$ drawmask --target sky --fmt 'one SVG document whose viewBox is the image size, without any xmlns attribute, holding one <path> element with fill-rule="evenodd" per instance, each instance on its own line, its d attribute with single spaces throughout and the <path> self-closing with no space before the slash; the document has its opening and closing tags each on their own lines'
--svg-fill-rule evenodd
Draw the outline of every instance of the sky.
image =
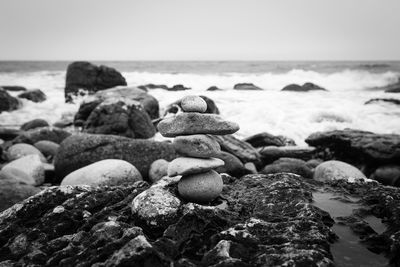
<svg viewBox="0 0 400 267">
<path fill-rule="evenodd" d="M 112 0 L 0 0 L 0 60 L 400 60 L 400 0 Z"/>
</svg>

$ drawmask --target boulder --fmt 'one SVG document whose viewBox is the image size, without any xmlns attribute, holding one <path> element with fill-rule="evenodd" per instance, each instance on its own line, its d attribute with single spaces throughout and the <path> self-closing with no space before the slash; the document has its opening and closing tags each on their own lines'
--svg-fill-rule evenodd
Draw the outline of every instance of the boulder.
<svg viewBox="0 0 400 267">
<path fill-rule="evenodd" d="M 263 90 L 263 89 L 257 86 L 252 83 L 237 83 L 239 84 L 235 84 L 234 87 L 235 90 Z"/>
<path fill-rule="evenodd" d="M 0 170 L 0 212 L 10 207 L 15 204 L 20 202 L 29 197 L 41 191 L 40 189 L 31 185 L 25 184 L 6 176 Z"/>
<path fill-rule="evenodd" d="M 244 174 L 248 174 L 249 172 L 244 166 L 242 162 L 235 156 L 227 152 L 221 151 L 216 157 L 224 161 L 224 166 L 219 167 L 214 170 L 218 172 L 219 173 L 228 173 L 228 174 L 238 178 L 244 175 Z"/>
<path fill-rule="evenodd" d="M 260 172 L 260 173 L 265 174 L 272 174 L 284 172 L 289 173 L 293 173 L 301 176 L 305 178 L 312 178 L 313 174 L 312 169 L 308 167 L 306 162 L 302 160 L 298 159 L 290 158 L 279 158 L 281 159 L 275 161 L 271 164 L 265 166 Z"/>
<path fill-rule="evenodd" d="M 28 90 L 24 87 L 20 86 L 13 86 L 1 85 L 0 88 L 2 88 L 7 91 L 15 92 L 22 91 L 26 91 Z"/>
<path fill-rule="evenodd" d="M 9 141 L 15 138 L 20 135 L 23 131 L 19 130 L 20 129 L 6 128 L 1 128 L 0 126 L 0 138 L 6 141 Z"/>
<path fill-rule="evenodd" d="M 258 151 L 248 143 L 241 140 L 237 138 L 232 135 L 225 135 L 221 136 L 212 136 L 219 144 L 222 150 L 228 152 L 233 155 L 240 159 L 243 163 L 250 162 L 254 162 L 258 163 L 260 160 L 260 155 Z"/>
<path fill-rule="evenodd" d="M 170 87 L 166 90 L 171 91 L 182 91 L 191 89 L 192 88 L 185 87 L 185 86 L 181 84 L 176 84 L 178 85 L 175 85 L 171 87 Z"/>
<path fill-rule="evenodd" d="M 385 185 L 395 186 L 399 187 L 400 185 L 400 166 L 398 165 L 385 165 L 378 167 L 370 177 L 370 179 L 376 180 L 377 181 Z"/>
<path fill-rule="evenodd" d="M 159 131 L 163 136 L 168 137 L 174 137 L 182 135 L 203 134 L 212 134 L 219 135 L 230 134 L 235 132 L 239 130 L 239 125 L 233 122 L 227 121 L 224 120 L 217 115 L 213 114 L 208 114 L 196 113 L 180 113 L 174 116 L 169 117 L 165 118 L 159 123 L 157 127 Z"/>
<path fill-rule="evenodd" d="M 315 168 L 314 177 L 315 180 L 324 182 L 328 181 L 339 180 L 344 180 L 348 182 L 354 182 L 358 180 L 367 180 L 366 176 L 358 169 L 351 165 L 344 162 L 334 160 L 330 160 L 322 163 Z"/>
<path fill-rule="evenodd" d="M 20 105 L 20 103 L 17 98 L 16 98 L 12 96 L 5 90 L 1 88 L 0 89 L 0 113 L 4 111 L 12 111 L 18 109 Z"/>
<path fill-rule="evenodd" d="M 163 89 L 168 90 L 168 86 L 161 84 L 145 84 L 147 85 L 142 85 L 137 87 L 139 88 L 154 89 Z"/>
<path fill-rule="evenodd" d="M 304 90 L 309 91 L 318 90 L 327 91 L 326 89 L 320 86 L 310 82 L 307 82 L 303 84 L 302 87 Z"/>
<path fill-rule="evenodd" d="M 94 186 L 113 185 L 132 184 L 137 181 L 143 181 L 142 177 L 139 171 L 131 164 L 123 160 L 115 159 L 106 159 L 94 163 L 76 170 L 69 174 L 62 180 L 61 185 L 85 185 Z"/>
<path fill-rule="evenodd" d="M 23 131 L 27 131 L 33 129 L 43 127 L 48 127 L 49 125 L 47 121 L 43 119 L 33 119 L 33 120 L 26 122 L 25 123 L 21 125 L 20 129 Z"/>
<path fill-rule="evenodd" d="M 280 158 L 295 158 L 304 160 L 308 160 L 311 159 L 315 152 L 315 148 L 313 147 L 301 146 L 285 146 L 281 147 L 271 146 L 265 146 L 267 147 L 262 147 L 258 149 L 259 152 L 261 156 L 263 162 L 266 164 L 270 163 Z"/>
<path fill-rule="evenodd" d="M 301 86 L 297 84 L 290 84 L 284 87 L 281 91 L 288 91 L 301 92 L 305 92 L 318 90 L 323 91 L 327 91 L 326 89 L 315 84 L 308 82 L 306 83 L 305 83 Z"/>
<path fill-rule="evenodd" d="M 45 170 L 40 158 L 38 155 L 29 155 L 22 157 L 11 162 L 5 165 L 0 171 L 6 176 L 14 179 L 22 183 L 35 186 L 40 185 L 44 182 L 45 177 L 44 176 Z"/>
<path fill-rule="evenodd" d="M 318 151 L 324 151 L 328 149 L 331 155 L 324 159 L 336 159 L 347 162 L 360 166 L 364 165 L 368 165 L 372 168 L 380 165 L 393 163 L 394 164 L 400 162 L 400 135 L 392 134 L 376 134 L 371 132 L 349 129 L 339 130 L 313 133 L 305 140 L 309 145 L 317 147 Z"/>
<path fill-rule="evenodd" d="M 47 162 L 46 159 L 42 153 L 35 147 L 31 145 L 22 143 L 18 143 L 11 146 L 7 149 L 6 154 L 8 160 L 11 161 L 15 160 L 22 157 L 29 155 L 38 155 L 41 161 L 45 163 Z"/>
<path fill-rule="evenodd" d="M 147 178 L 151 163 L 158 159 L 165 159 L 169 161 L 177 157 L 176 153 L 172 145 L 168 143 L 136 139 L 132 139 L 124 137 L 109 135 L 101 135 L 81 134 L 72 136 L 63 141 L 54 160 L 56 175 L 60 180 L 70 173 L 78 169 L 98 161 L 106 159 L 121 159 L 130 163 L 138 169 L 143 178 Z"/>
<path fill-rule="evenodd" d="M 387 103 L 396 105 L 400 105 L 400 100 L 392 98 L 374 98 L 369 100 L 364 103 L 365 105 L 370 104 L 383 102 L 381 103 Z"/>
<path fill-rule="evenodd" d="M 280 91 L 296 91 L 294 92 L 304 91 L 304 89 L 302 88 L 303 87 L 297 84 L 290 84 L 286 86 Z"/>
<path fill-rule="evenodd" d="M 88 62 L 74 62 L 68 65 L 66 76 L 65 95 L 66 102 L 72 102 L 72 96 L 78 94 L 80 89 L 86 90 L 90 93 L 122 85 L 123 86 L 127 85 L 125 78 L 118 71 L 113 68 L 108 67 L 103 65 L 99 66 L 94 65 Z"/>
<path fill-rule="evenodd" d="M 50 156 L 52 158 L 56 155 L 60 145 L 54 142 L 45 140 L 43 140 L 35 143 L 34 146 L 47 157 L 49 157 Z"/>
<path fill-rule="evenodd" d="M 214 101 L 211 99 L 205 96 L 199 96 L 202 98 L 206 101 L 207 105 L 207 109 L 206 109 L 205 113 L 216 114 L 220 114 L 219 110 Z M 170 104 L 166 107 L 166 112 L 165 110 L 164 116 L 169 113 L 176 113 L 183 108 L 181 106 L 181 100 L 183 99 L 180 99 Z"/>
<path fill-rule="evenodd" d="M 29 100 L 33 102 L 38 103 L 45 101 L 47 98 L 45 94 L 39 89 L 36 89 L 32 90 L 26 91 L 18 95 L 19 98 L 21 98 Z"/>
<path fill-rule="evenodd" d="M 155 135 L 156 131 L 148 114 L 139 102 L 127 99 L 119 98 L 110 98 L 105 100 L 101 103 L 92 111 L 84 124 L 83 131 L 88 133 L 99 134 L 107 134 L 118 135 L 132 138 L 143 139 L 151 138 Z"/>
<path fill-rule="evenodd" d="M 71 133 L 61 129 L 53 127 L 40 127 L 42 128 L 37 128 L 22 132 L 15 138 L 13 139 L 13 143 L 22 143 L 33 144 L 39 141 L 45 140 L 50 141 L 51 141 L 58 144 L 71 135 Z"/>
<path fill-rule="evenodd" d="M 209 87 L 206 91 L 219 91 L 223 89 L 218 88 L 220 87 L 214 86 Z"/>
<path fill-rule="evenodd" d="M 385 86 L 377 89 L 384 90 L 384 92 L 389 93 L 399 93 L 400 91 L 400 79 L 398 79 L 398 81 L 396 83 L 390 84 L 386 86 Z"/>
<path fill-rule="evenodd" d="M 255 148 L 267 146 L 275 146 L 279 147 L 284 146 L 295 146 L 296 144 L 294 140 L 287 137 L 281 135 L 275 136 L 266 132 L 262 132 L 248 137 L 242 140 L 248 143 Z"/>
<path fill-rule="evenodd" d="M 160 159 L 156 160 L 150 165 L 148 177 L 151 182 L 154 183 L 158 181 L 162 178 L 168 175 L 167 173 L 168 171 L 168 166 L 169 162 L 163 159 Z"/>
</svg>

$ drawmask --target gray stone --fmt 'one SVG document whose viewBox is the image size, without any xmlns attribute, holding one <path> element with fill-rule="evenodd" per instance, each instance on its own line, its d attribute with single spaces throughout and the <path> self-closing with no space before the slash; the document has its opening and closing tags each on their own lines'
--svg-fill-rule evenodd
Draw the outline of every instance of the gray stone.
<svg viewBox="0 0 400 267">
<path fill-rule="evenodd" d="M 289 173 L 293 173 L 301 176 L 305 178 L 311 178 L 313 177 L 313 173 L 311 169 L 307 165 L 305 161 L 298 159 L 286 158 L 282 158 L 276 161 L 275 161 L 271 164 L 264 167 L 260 172 L 260 173 L 265 174 L 272 174 L 284 172 Z"/>
<path fill-rule="evenodd" d="M 39 150 L 47 157 L 48 156 L 53 157 L 57 154 L 58 148 L 59 150 L 60 145 L 54 142 L 46 140 L 42 140 L 35 143 L 34 146 Z"/>
<path fill-rule="evenodd" d="M 209 171 L 209 170 L 217 168 L 224 165 L 224 161 L 220 159 L 216 158 L 210 158 L 206 159 L 186 157 L 180 157 L 171 161 L 168 166 L 168 176 L 186 175 L 200 173 Z"/>
<path fill-rule="evenodd" d="M 196 134 L 198 135 L 179 136 L 173 139 L 173 145 L 178 153 L 187 156 L 201 158 L 207 158 L 214 157 L 221 151 L 219 143 L 212 138 L 206 135 Z"/>
<path fill-rule="evenodd" d="M 44 127 L 48 127 L 49 125 L 47 121 L 43 119 L 36 119 L 29 121 L 21 125 L 20 129 L 24 131 L 26 131 L 37 128 Z"/>
<path fill-rule="evenodd" d="M 1 170 L 3 174 L 9 177 L 13 177 L 19 181 L 26 184 L 33 185 L 41 185 L 44 181 L 44 176 L 45 170 L 39 156 L 37 155 L 28 155 L 23 157 L 22 157 L 11 162 L 5 165 Z"/>
<path fill-rule="evenodd" d="M 19 98 L 23 98 L 29 100 L 33 102 L 38 103 L 45 101 L 47 98 L 45 94 L 39 89 L 35 89 L 33 90 L 29 90 L 22 93 L 18 95 Z"/>
<path fill-rule="evenodd" d="M 8 161 L 12 161 L 25 156 L 30 155 L 37 155 L 39 156 L 41 161 L 45 163 L 47 162 L 47 161 L 43 154 L 35 147 L 31 145 L 22 143 L 18 143 L 20 144 L 15 144 L 8 148 L 7 153 L 6 152 Z"/>
<path fill-rule="evenodd" d="M 190 95 L 185 97 L 181 100 L 181 106 L 184 112 L 195 112 L 204 113 L 207 109 L 207 104 L 205 100 L 198 96 L 194 95 Z"/>
<path fill-rule="evenodd" d="M 378 167 L 370 177 L 370 179 L 376 180 L 385 185 L 396 186 L 400 186 L 400 166 L 398 165 L 385 165 Z"/>
<path fill-rule="evenodd" d="M 330 161 L 327 161 L 322 163 L 315 168 L 314 176 L 314 180 L 326 182 L 324 181 L 341 180 L 345 180 L 349 182 L 354 182 L 358 180 L 369 180 L 360 170 L 353 166 L 344 162 L 333 160 Z"/>
<path fill-rule="evenodd" d="M 12 96 L 5 90 L 1 88 L 0 89 L 0 113 L 4 111 L 12 111 L 18 109 L 20 105 L 20 103 L 18 99 Z"/>
<path fill-rule="evenodd" d="M 268 147 L 263 147 L 258 149 L 264 163 L 268 164 L 278 159 L 283 157 L 290 158 L 296 158 L 304 160 L 308 160 L 311 159 L 315 151 L 315 147 L 299 146 L 286 146 L 282 147 L 270 146 L 266 146 Z"/>
<path fill-rule="evenodd" d="M 248 174 L 249 172 L 244 166 L 242 162 L 235 156 L 227 152 L 221 151 L 216 157 L 224 161 L 224 166 L 219 167 L 214 170 L 218 172 L 219 173 L 227 173 L 235 177 L 240 177 L 245 174 Z"/>
<path fill-rule="evenodd" d="M 163 119 L 158 125 L 158 129 L 163 136 L 168 137 L 175 137 L 181 135 L 204 134 L 213 134 L 218 135 L 231 134 L 239 130 L 239 125 L 233 122 L 225 121 L 218 116 L 219 115 L 209 114 L 196 113 L 181 113 L 177 115 Z"/>
<path fill-rule="evenodd" d="M 40 127 L 42 128 L 37 128 L 22 132 L 13 140 L 13 143 L 24 143 L 33 144 L 39 141 L 46 140 L 54 142 L 58 144 L 71 135 L 71 133 L 61 129 L 53 127 Z"/>
<path fill-rule="evenodd" d="M 154 183 L 161 179 L 163 177 L 167 176 L 169 162 L 163 159 L 157 159 L 159 160 L 155 160 L 150 166 L 149 171 L 149 176 L 148 174 L 149 180 L 153 183 Z"/>
</svg>

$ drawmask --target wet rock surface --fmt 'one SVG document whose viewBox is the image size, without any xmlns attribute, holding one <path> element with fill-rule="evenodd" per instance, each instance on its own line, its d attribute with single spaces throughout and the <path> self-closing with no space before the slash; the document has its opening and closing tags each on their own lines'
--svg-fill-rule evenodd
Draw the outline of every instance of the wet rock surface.
<svg viewBox="0 0 400 267">
<path fill-rule="evenodd" d="M 45 101 L 47 98 L 44 92 L 39 89 L 35 89 L 33 90 L 29 90 L 22 93 L 18 95 L 19 98 L 23 98 L 29 100 L 33 102 L 38 103 Z"/>
<path fill-rule="evenodd" d="M 348 226 L 359 239 L 361 245 L 374 251 L 387 255 L 387 259 L 392 265 L 400 264 L 400 190 L 392 187 L 385 187 L 375 183 L 348 183 L 342 180 L 323 183 L 305 179 L 297 175 L 280 173 L 271 175 L 248 175 L 238 178 L 223 176 L 225 185 L 221 196 L 206 206 L 185 202 L 177 193 L 177 182 L 162 180 L 151 188 L 143 181 L 129 186 L 99 187 L 92 188 L 80 186 L 52 187 L 0 214 L 0 264 L 15 266 L 32 265 L 59 266 L 125 266 L 130 265 L 147 266 L 283 266 L 333 266 L 338 255 L 333 247 L 338 238 L 332 228 L 334 221 L 328 213 L 316 207 L 314 194 L 320 190 L 325 190 L 335 194 L 342 203 L 353 201 L 364 208 L 350 212 L 350 218 L 342 218 L 336 222 Z M 376 232 L 366 216 L 374 216 L 383 220 L 387 227 L 382 231 Z M 148 209 L 166 211 L 162 217 L 158 211 L 148 218 L 149 213 L 139 213 Z M 162 194 L 168 201 L 153 201 L 156 194 Z M 134 198 L 136 204 L 132 213 Z"/>
<path fill-rule="evenodd" d="M 12 111 L 18 109 L 20 105 L 18 99 L 12 96 L 5 90 L 0 87 L 0 113 L 4 111 Z"/>
</svg>

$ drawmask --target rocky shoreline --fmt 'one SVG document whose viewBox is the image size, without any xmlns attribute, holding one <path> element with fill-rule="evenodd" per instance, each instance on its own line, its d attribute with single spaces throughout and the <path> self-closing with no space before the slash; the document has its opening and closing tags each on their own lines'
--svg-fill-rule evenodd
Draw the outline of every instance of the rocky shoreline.
<svg viewBox="0 0 400 267">
<path fill-rule="evenodd" d="M 393 266 L 400 265 L 399 251 L 400 177 L 400 135 L 374 133 L 350 129 L 314 133 L 305 140 L 309 146 L 298 146 L 289 137 L 260 133 L 242 140 L 227 132 L 218 131 L 220 110 L 212 99 L 201 96 L 200 101 L 205 104 L 201 119 L 199 113 L 184 113 L 186 104 L 180 99 L 168 106 L 164 115 L 160 117 L 158 101 L 147 90 L 160 85 L 145 86 L 146 90 L 121 86 L 125 80 L 119 72 L 107 67 L 72 63 L 68 69 L 65 94 L 66 101 L 73 101 L 76 94 L 92 94 L 91 100 L 83 103 L 72 121 L 64 121 L 51 126 L 45 120 L 37 119 L 28 122 L 19 129 L 0 128 L 0 226 L 0 266 L 124 266 L 128 265 L 173 266 L 335 266 L 335 257 L 350 257 L 335 251 L 334 245 L 341 237 L 335 231 L 335 225 L 347 226 L 357 238 L 361 247 L 383 256 Z M 193 152 L 181 148 L 177 150 L 173 142 L 152 140 L 161 123 L 163 133 L 173 132 L 172 136 L 216 132 L 221 135 L 207 137 L 207 142 L 220 149 L 213 152 L 213 160 L 225 163 L 214 170 L 223 178 L 222 194 L 202 205 L 189 202 L 178 191 L 179 179 L 168 177 L 168 163 Z M 358 206 L 345 216 L 337 217 L 319 207 L 317 194 L 328 193 L 326 199 L 338 200 L 341 208 L 346 209 L 348 202 Z M 200 123 L 197 128 L 175 131 L 175 125 L 164 126 L 161 120 L 178 122 L 180 128 L 194 122 Z M 302 86 L 296 85 L 296 91 L 326 90 L 316 85 L 307 83 Z M 385 227 L 382 232 L 377 232 L 367 220 L 371 216 Z M 241 83 L 235 90 L 260 90 L 255 84 Z M 44 99 L 39 93 L 25 94 L 32 99 Z M 9 105 L 17 105 L 10 99 Z"/>
</svg>

